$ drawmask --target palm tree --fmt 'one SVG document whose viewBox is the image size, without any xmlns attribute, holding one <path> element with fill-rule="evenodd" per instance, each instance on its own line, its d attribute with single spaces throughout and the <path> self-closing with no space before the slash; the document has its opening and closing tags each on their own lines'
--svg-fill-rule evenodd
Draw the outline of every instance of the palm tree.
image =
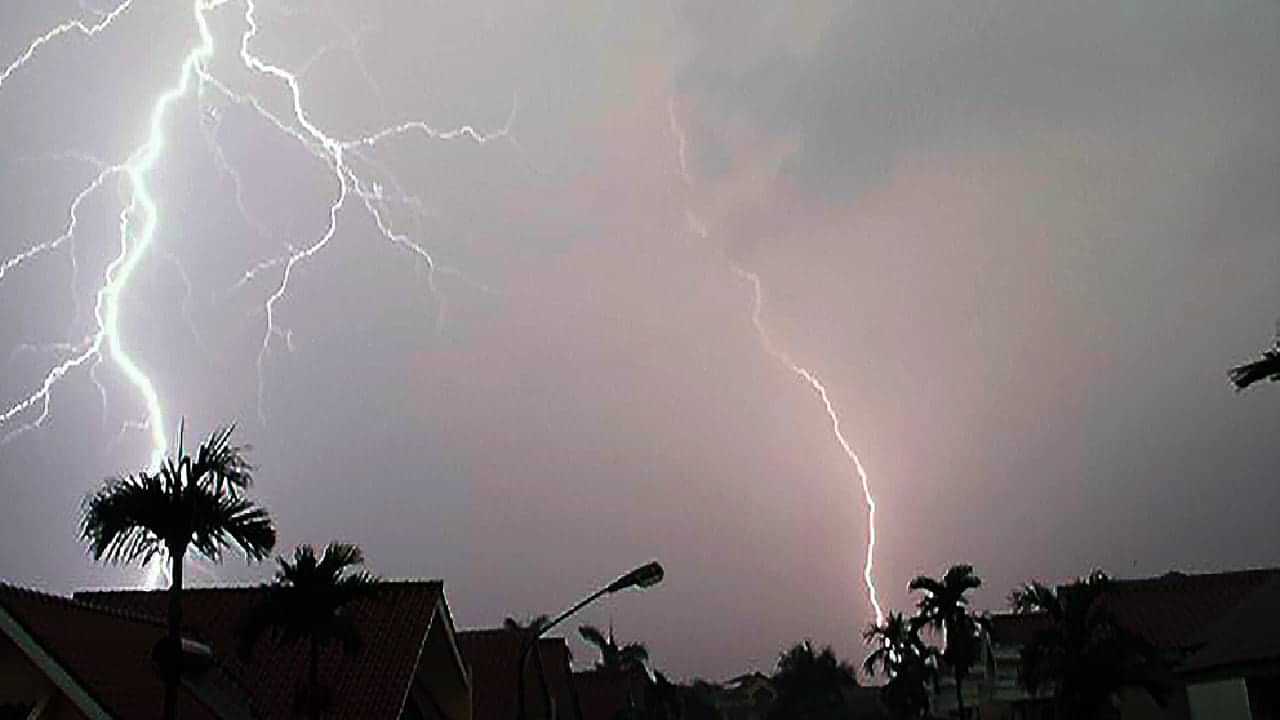
<svg viewBox="0 0 1280 720">
<path fill-rule="evenodd" d="M 937 682 L 936 649 L 924 644 L 919 635 L 919 628 L 900 613 L 890 612 L 883 624 L 870 624 L 863 634 L 864 642 L 874 648 L 863 661 L 863 671 L 870 676 L 881 675 L 889 679 L 882 692 L 884 701 L 897 718 L 921 718 L 929 711 L 929 685 Z"/>
<path fill-rule="evenodd" d="M 837 659 L 830 646 L 819 651 L 807 640 L 790 648 L 781 655 L 772 679 L 778 696 L 768 715 L 771 720 L 842 718 L 846 715 L 844 690 L 858 685 L 853 667 Z"/>
<path fill-rule="evenodd" d="M 579 632 L 583 639 L 597 648 L 601 656 L 596 665 L 597 669 L 608 670 L 625 673 L 637 669 L 644 669 L 649 659 L 647 648 L 641 643 L 634 642 L 620 645 L 616 642 L 611 627 L 606 637 L 597 627 L 589 625 L 579 627 Z"/>
<path fill-rule="evenodd" d="M 981 586 L 981 579 L 976 575 L 971 565 L 953 565 L 940 580 L 921 575 L 909 582 L 909 590 L 924 592 L 923 597 L 918 602 L 918 612 L 913 621 L 919 628 L 926 628 L 943 633 L 945 645 L 940 658 L 951 668 L 955 678 L 957 709 L 960 718 L 968 717 L 963 701 L 962 684 L 973 665 L 977 662 L 986 620 L 969 609 L 967 593 Z"/>
<path fill-rule="evenodd" d="M 548 717 L 553 714 L 553 699 L 547 679 L 538 641 L 550 620 L 549 616 L 544 614 L 534 617 L 526 623 L 521 623 L 511 616 L 504 619 L 504 629 L 514 633 L 520 640 L 520 652 L 518 657 L 525 658 L 524 649 L 527 643 L 531 648 Z M 518 668 L 517 704 L 521 706 L 525 703 L 525 679 L 526 667 Z"/>
<path fill-rule="evenodd" d="M 251 560 L 263 560 L 273 550 L 277 535 L 268 512 L 245 496 L 246 489 L 252 484 L 252 467 L 245 458 L 248 447 L 230 444 L 233 425 L 214 431 L 199 448 L 195 459 L 184 453 L 181 426 L 175 456 L 164 459 L 158 470 L 111 478 L 85 501 L 79 530 L 94 560 L 116 563 L 149 562 L 158 557 L 170 562 L 170 579 L 167 635 L 160 653 L 165 678 L 164 719 L 176 718 L 177 687 L 180 676 L 183 566 L 189 548 L 216 563 L 221 560 L 223 550 L 234 544 Z"/>
<path fill-rule="evenodd" d="M 353 569 L 365 563 L 361 548 L 352 544 L 333 542 L 326 546 L 319 557 L 314 546 L 303 544 L 295 549 L 291 560 L 279 556 L 277 572 L 264 602 L 249 612 L 244 622 L 241 651 L 247 657 L 263 632 L 271 631 L 277 643 L 286 646 L 305 640 L 308 644 L 308 673 L 306 691 L 299 691 L 299 706 L 305 705 L 313 718 L 318 718 L 327 701 L 321 689 L 319 674 L 319 657 L 322 650 L 333 642 L 339 642 L 348 656 L 357 654 L 362 644 L 358 627 L 350 609 L 356 602 L 375 593 L 380 581 L 370 573 Z"/>
<path fill-rule="evenodd" d="M 1280 382 L 1280 337 L 1278 337 L 1274 345 L 1263 352 L 1260 358 L 1234 367 L 1229 372 L 1230 380 L 1235 386 L 1237 390 L 1243 390 L 1260 381 L 1267 380 L 1274 382 Z"/>
<path fill-rule="evenodd" d="M 1063 717 L 1100 717 L 1106 712 L 1113 712 L 1118 693 L 1123 687 L 1139 687 L 1147 691 L 1156 703 L 1164 706 L 1168 692 L 1168 671 L 1155 648 L 1138 636 L 1121 627 L 1102 601 L 1111 581 L 1104 573 L 1096 571 L 1089 576 L 1056 590 L 1034 581 L 1014 590 L 1010 596 L 1010 604 L 1016 613 L 1043 613 L 1048 623 L 1022 651 L 1019 681 L 1032 695 L 1046 689 L 1053 693 L 1054 701 Z"/>
</svg>

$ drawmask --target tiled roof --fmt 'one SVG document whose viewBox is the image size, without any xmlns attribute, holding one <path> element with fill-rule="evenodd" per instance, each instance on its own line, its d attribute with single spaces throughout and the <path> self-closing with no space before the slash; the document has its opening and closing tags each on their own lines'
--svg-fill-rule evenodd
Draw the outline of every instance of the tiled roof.
<svg viewBox="0 0 1280 720">
<path fill-rule="evenodd" d="M 1050 627 L 1050 621 L 1047 616 L 1042 613 L 1002 613 L 990 616 L 990 636 L 993 643 L 997 645 L 1008 646 L 1020 646 L 1028 644 L 1033 641 L 1039 632 Z"/>
<path fill-rule="evenodd" d="M 363 646 L 356 656 L 347 657 L 336 643 L 320 653 L 320 680 L 328 686 L 334 703 L 328 710 L 329 716 L 395 720 L 402 710 L 433 613 L 442 602 L 442 584 L 438 581 L 385 581 L 376 595 L 360 601 L 353 607 Z M 211 644 L 214 651 L 238 677 L 242 677 L 262 717 L 293 717 L 298 686 L 306 679 L 308 650 L 304 642 L 292 647 L 276 647 L 269 635 L 263 638 L 247 661 L 238 657 L 239 633 L 245 614 L 263 600 L 266 588 L 260 586 L 187 589 L 183 592 L 183 626 Z M 76 599 L 90 604 L 164 616 L 168 592 L 123 590 L 76 593 Z"/>
<path fill-rule="evenodd" d="M 1206 632 L 1207 643 L 1184 663 L 1182 670 L 1189 672 L 1200 672 L 1228 666 L 1280 660 L 1280 624 L 1277 620 L 1276 611 L 1280 606 L 1280 578 L 1251 593 Z"/>
<path fill-rule="evenodd" d="M 472 677 L 473 720 L 510 720 L 517 715 L 517 667 L 521 644 L 519 634 L 502 628 L 459 631 L 456 635 L 457 644 Z M 576 704 L 570 684 L 569 651 L 563 638 L 542 638 L 538 647 L 547 681 L 561 720 L 577 720 Z M 527 717 L 532 719 L 548 717 L 534 659 L 531 655 L 525 678 L 526 707 Z"/>
<path fill-rule="evenodd" d="M 613 720 L 617 713 L 632 704 L 642 705 L 644 690 L 647 679 L 642 669 L 627 673 L 597 669 L 595 670 L 573 673 L 573 681 L 577 692 L 583 720 Z"/>
<path fill-rule="evenodd" d="M 94 607 L 66 598 L 0 584 L 0 603 L 28 635 L 96 702 L 115 718 L 147 718 L 162 715 L 163 682 L 152 660 L 152 650 L 167 632 L 164 624 L 154 618 Z M 179 692 L 179 711 L 184 720 L 217 720 L 217 715 L 184 687 Z M 221 670 L 214 667 L 205 672 L 221 674 Z M 232 684 L 224 677 L 217 685 Z"/>
<path fill-rule="evenodd" d="M 1143 636 L 1149 642 L 1164 650 L 1187 651 L 1202 645 L 1207 638 L 1207 631 L 1250 594 L 1280 577 L 1280 568 L 1205 574 L 1170 573 L 1154 578 L 1135 580 L 1116 580 L 1103 597 L 1103 601 L 1122 626 Z"/>
</svg>

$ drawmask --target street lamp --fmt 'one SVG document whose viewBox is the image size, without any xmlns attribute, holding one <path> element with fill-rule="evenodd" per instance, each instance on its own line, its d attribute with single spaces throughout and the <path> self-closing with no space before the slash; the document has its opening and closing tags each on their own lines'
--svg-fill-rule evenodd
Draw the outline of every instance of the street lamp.
<svg viewBox="0 0 1280 720">
<path fill-rule="evenodd" d="M 543 626 L 528 634 L 523 640 L 517 668 L 518 713 L 517 720 L 526 720 L 525 670 L 530 653 L 542 635 L 586 606 L 605 595 L 631 588 L 644 589 L 651 587 L 661 582 L 664 576 L 664 570 L 660 562 L 654 561 L 636 568 L 621 576 L 608 585 L 592 593 L 579 601 Z"/>
</svg>

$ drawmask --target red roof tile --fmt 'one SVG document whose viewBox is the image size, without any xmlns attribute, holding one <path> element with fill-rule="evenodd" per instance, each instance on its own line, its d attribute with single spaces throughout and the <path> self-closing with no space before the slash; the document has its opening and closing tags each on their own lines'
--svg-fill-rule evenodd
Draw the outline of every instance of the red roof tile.
<svg viewBox="0 0 1280 720">
<path fill-rule="evenodd" d="M 1280 607 L 1280 578 L 1249 594 L 1220 620 L 1208 629 L 1206 645 L 1189 658 L 1182 668 L 1190 673 L 1253 663 L 1280 661 L 1280 624 L 1277 620 L 1275 610 Z"/>
<path fill-rule="evenodd" d="M 163 705 L 163 682 L 152 660 L 153 647 L 167 634 L 164 624 L 154 618 L 94 607 L 66 598 L 0 584 L 0 603 L 29 636 L 70 675 L 76 684 L 112 715 L 121 718 L 139 718 L 160 717 Z M 215 713 L 183 687 L 179 694 L 179 711 L 184 720 L 217 720 Z"/>
<path fill-rule="evenodd" d="M 643 707 L 644 692 L 647 682 L 647 677 L 642 669 L 626 673 L 598 669 L 573 673 L 573 679 L 582 712 L 582 720 L 612 720 L 622 710 L 632 705 Z"/>
<path fill-rule="evenodd" d="M 1116 580 L 1103 597 L 1103 601 L 1122 626 L 1141 635 L 1161 649 L 1185 651 L 1203 645 L 1208 629 L 1250 594 L 1272 581 L 1280 578 L 1280 569 L 1262 569 L 1208 574 L 1186 574 L 1174 572 L 1153 578 L 1136 580 Z"/>
<path fill-rule="evenodd" d="M 510 720 L 517 715 L 517 667 L 521 645 L 519 635 L 513 631 L 498 628 L 459 631 L 456 635 L 457 644 L 472 677 L 473 720 Z M 542 638 L 538 647 L 548 685 L 557 708 L 557 716 L 563 720 L 577 719 L 576 703 L 571 686 L 568 648 L 563 638 Z M 526 671 L 525 683 L 527 717 L 531 719 L 549 717 L 534 661 L 532 657 Z"/>
<path fill-rule="evenodd" d="M 334 717 L 396 720 L 400 715 L 434 611 L 443 603 L 440 581 L 384 581 L 378 595 L 358 602 L 354 609 L 363 644 L 357 655 L 348 658 L 335 643 L 322 652 L 319 665 L 322 682 L 328 686 L 334 703 L 328 712 Z M 262 639 L 248 661 L 238 657 L 239 630 L 246 613 L 263 599 L 265 587 L 185 589 L 183 595 L 184 626 L 212 644 L 214 651 L 238 677 L 242 677 L 256 706 L 264 717 L 293 717 L 298 687 L 306 677 L 307 649 L 303 643 L 292 647 L 277 647 L 269 636 Z M 167 591 L 121 591 L 78 592 L 75 597 L 86 603 L 158 615 L 166 611 Z"/>
<path fill-rule="evenodd" d="M 1021 646 L 1031 643 L 1040 631 L 1047 629 L 1052 625 L 1048 617 L 1042 613 L 1002 613 L 993 615 L 989 618 L 990 624 L 990 636 L 993 643 L 998 645 L 1015 646 Z"/>
</svg>

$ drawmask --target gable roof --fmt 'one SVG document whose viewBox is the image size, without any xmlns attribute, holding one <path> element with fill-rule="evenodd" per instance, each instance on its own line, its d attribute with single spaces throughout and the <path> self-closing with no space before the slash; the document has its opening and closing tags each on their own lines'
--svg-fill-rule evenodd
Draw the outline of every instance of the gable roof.
<svg viewBox="0 0 1280 720">
<path fill-rule="evenodd" d="M 508 720 L 516 716 L 518 687 L 517 670 L 521 646 L 520 634 L 503 628 L 462 630 L 456 634 L 457 645 L 472 675 L 473 699 L 473 720 Z M 548 686 L 557 708 L 558 717 L 570 720 L 578 717 L 576 697 L 571 684 L 569 650 L 563 638 L 541 638 L 538 645 Z M 548 717 L 534 659 L 532 654 L 525 675 L 526 709 L 529 717 Z"/>
<path fill-rule="evenodd" d="M 637 669 L 627 672 L 599 669 L 573 673 L 573 682 L 577 692 L 581 710 L 582 720 L 611 720 L 622 710 L 632 706 L 643 708 L 644 702 L 644 691 L 649 679 L 643 670 Z"/>
<path fill-rule="evenodd" d="M 1205 642 L 1209 629 L 1253 592 L 1280 578 L 1280 568 L 1251 570 L 1204 574 L 1167 573 L 1158 577 L 1134 580 L 1114 580 L 1101 599 L 1122 626 L 1143 636 L 1147 641 L 1164 650 L 1185 652 L 1197 648 Z"/>
<path fill-rule="evenodd" d="M 1202 672 L 1237 665 L 1280 661 L 1280 624 L 1277 620 L 1275 610 L 1280 607 L 1280 577 L 1250 594 L 1208 630 L 1206 644 L 1185 661 L 1182 669 L 1186 672 Z"/>
<path fill-rule="evenodd" d="M 124 718 L 159 716 L 165 686 L 152 660 L 152 650 L 167 632 L 163 623 L 151 617 L 93 607 L 75 600 L 0 583 L 0 630 L 7 634 L 87 717 Z M 248 716 L 249 709 L 243 693 L 237 693 L 237 684 L 215 665 L 203 672 L 189 673 L 179 693 L 179 713 L 188 720 L 216 720 L 220 717 Z M 221 700 L 217 705 L 241 712 L 219 714 L 193 691 L 190 685 L 207 680 Z"/>
<path fill-rule="evenodd" d="M 1038 633 L 1051 627 L 1052 623 L 1046 614 L 1039 612 L 1032 613 L 1004 613 L 994 614 L 989 617 L 988 633 L 993 644 L 1000 646 L 1021 646 L 1031 643 L 1036 637 Z"/>
<path fill-rule="evenodd" d="M 328 712 L 334 716 L 396 720 L 403 709 L 423 645 L 433 621 L 445 622 L 452 631 L 452 620 L 443 599 L 441 581 L 383 581 L 375 595 L 358 601 L 352 608 L 364 644 L 355 656 L 347 657 L 336 643 L 325 648 L 319 657 L 320 676 L 331 691 L 333 705 Z M 275 645 L 271 637 L 264 637 L 247 659 L 238 656 L 239 632 L 247 612 L 263 600 L 268 588 L 262 586 L 183 589 L 183 620 L 185 628 L 208 642 L 233 673 L 242 679 L 262 717 L 288 717 L 295 714 L 296 689 L 306 676 L 308 651 L 304 642 L 288 648 Z M 85 604 L 163 616 L 168 598 L 167 591 L 120 590 L 81 592 L 74 597 Z"/>
</svg>

